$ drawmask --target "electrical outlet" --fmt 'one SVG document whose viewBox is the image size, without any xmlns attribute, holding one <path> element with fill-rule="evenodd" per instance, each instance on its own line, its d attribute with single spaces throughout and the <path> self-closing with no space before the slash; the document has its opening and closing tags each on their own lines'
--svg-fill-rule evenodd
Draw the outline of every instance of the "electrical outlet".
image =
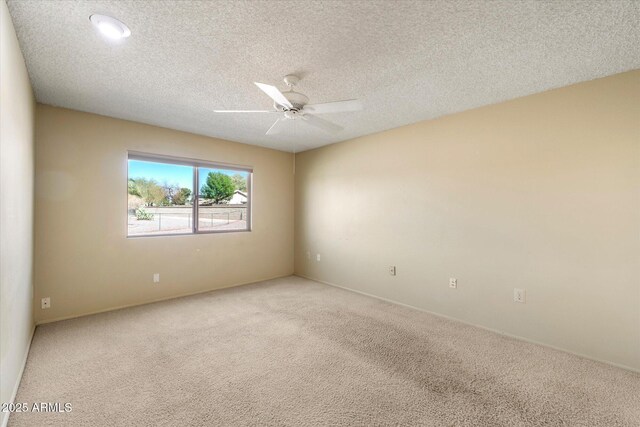
<svg viewBox="0 0 640 427">
<path fill-rule="evenodd" d="M 308 250 L 306 253 L 306 255 L 307 259 L 311 259 L 311 254 Z"/>
<path fill-rule="evenodd" d="M 321 255 L 319 254 L 317 254 L 316 257 L 317 262 L 320 262 L 321 260 Z"/>
<path fill-rule="evenodd" d="M 449 281 L 449 287 L 454 289 L 457 288 L 457 279 L 455 278 L 450 278 Z"/>
<path fill-rule="evenodd" d="M 46 297 L 41 299 L 41 308 L 43 309 L 47 309 L 51 307 L 50 297 Z"/>
<path fill-rule="evenodd" d="M 514 288 L 514 292 L 513 296 L 514 302 L 521 303 L 525 303 L 526 298 L 526 294 L 524 289 Z"/>
<path fill-rule="evenodd" d="M 397 275 L 396 274 L 396 266 L 390 266 L 389 269 L 389 274 L 393 276 Z"/>
<path fill-rule="evenodd" d="M 158 273 L 154 273 L 153 276 L 153 283 L 159 283 L 160 281 L 160 274 Z"/>
</svg>

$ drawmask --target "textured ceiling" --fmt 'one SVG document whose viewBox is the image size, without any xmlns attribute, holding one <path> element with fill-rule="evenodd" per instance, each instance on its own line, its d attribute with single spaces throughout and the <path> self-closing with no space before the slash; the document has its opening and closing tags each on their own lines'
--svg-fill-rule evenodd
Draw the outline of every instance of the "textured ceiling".
<svg viewBox="0 0 640 427">
<path fill-rule="evenodd" d="M 640 2 L 636 1 L 348 1 L 78 1 L 8 0 L 9 5 L 38 102 L 289 151 L 299 151 L 565 85 L 640 68 Z M 334 137 L 295 121 L 284 134 L 269 137 L 264 134 L 275 119 L 273 115 L 225 115 L 213 113 L 213 109 L 271 109 L 271 102 L 252 82 L 257 81 L 282 86 L 281 77 L 296 72 L 303 78 L 297 89 L 309 96 L 311 104 L 354 98 L 362 99 L 365 111 L 322 116 L 346 128 Z M 87 17 L 94 12 L 111 15 L 125 22 L 133 32 L 123 43 L 108 42 L 95 32 Z"/>
</svg>

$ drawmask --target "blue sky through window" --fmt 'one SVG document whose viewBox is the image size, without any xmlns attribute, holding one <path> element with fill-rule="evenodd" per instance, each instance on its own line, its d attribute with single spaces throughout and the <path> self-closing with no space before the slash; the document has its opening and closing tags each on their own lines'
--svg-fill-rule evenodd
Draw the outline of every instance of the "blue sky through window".
<svg viewBox="0 0 640 427">
<path fill-rule="evenodd" d="M 142 178 L 153 179 L 162 185 L 166 182 L 171 185 L 177 184 L 181 187 L 188 188 L 193 190 L 193 168 L 189 166 L 134 160 L 128 160 L 128 177 L 133 179 Z M 207 174 L 212 171 L 218 171 L 231 176 L 237 174 L 241 175 L 246 179 L 248 175 L 247 172 L 219 169 L 200 168 L 200 183 L 205 182 Z"/>
<path fill-rule="evenodd" d="M 193 168 L 188 166 L 150 162 L 135 160 L 128 160 L 129 174 L 129 178 L 141 178 L 152 179 L 156 181 L 160 184 L 164 184 L 165 180 L 169 184 L 177 184 L 181 187 L 192 189 L 193 185 Z"/>
</svg>

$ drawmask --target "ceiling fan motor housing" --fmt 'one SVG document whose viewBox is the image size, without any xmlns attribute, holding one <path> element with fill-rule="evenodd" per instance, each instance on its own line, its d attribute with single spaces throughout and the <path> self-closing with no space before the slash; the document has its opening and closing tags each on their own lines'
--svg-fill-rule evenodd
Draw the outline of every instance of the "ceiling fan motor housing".
<svg viewBox="0 0 640 427">
<path fill-rule="evenodd" d="M 309 98 L 305 95 L 294 90 L 295 85 L 299 82 L 299 78 L 294 75 L 287 75 L 284 79 L 285 84 L 289 87 L 288 91 L 282 92 L 275 86 L 257 82 L 253 83 L 274 101 L 273 107 L 277 112 L 282 114 L 271 127 L 267 130 L 266 135 L 272 135 L 278 133 L 282 130 L 282 123 L 291 120 L 301 119 L 310 125 L 333 135 L 343 129 L 341 126 L 315 116 L 317 114 L 338 113 L 342 112 L 357 111 L 361 110 L 362 106 L 358 100 L 348 100 L 317 104 L 308 104 Z M 217 112 L 242 113 L 272 113 L 275 111 L 263 110 L 213 110 Z"/>
<path fill-rule="evenodd" d="M 286 107 L 274 102 L 274 106 L 277 110 L 282 111 L 298 111 L 302 110 L 304 106 L 308 103 L 309 99 L 306 95 L 293 91 L 282 92 L 287 99 L 292 104 L 293 108 Z"/>
</svg>

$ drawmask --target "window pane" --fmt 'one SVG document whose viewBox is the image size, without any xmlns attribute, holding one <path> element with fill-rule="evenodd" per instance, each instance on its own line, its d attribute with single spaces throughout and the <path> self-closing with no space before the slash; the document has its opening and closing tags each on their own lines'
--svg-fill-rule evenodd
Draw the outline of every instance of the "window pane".
<svg viewBox="0 0 640 427">
<path fill-rule="evenodd" d="M 199 167 L 198 172 L 199 176 L 198 226 L 198 231 L 248 230 L 248 219 L 249 185 L 249 172 Z"/>
<path fill-rule="evenodd" d="M 189 166 L 138 160 L 128 160 L 128 236 L 164 234 L 192 233 L 193 228 L 193 167 Z"/>
</svg>

